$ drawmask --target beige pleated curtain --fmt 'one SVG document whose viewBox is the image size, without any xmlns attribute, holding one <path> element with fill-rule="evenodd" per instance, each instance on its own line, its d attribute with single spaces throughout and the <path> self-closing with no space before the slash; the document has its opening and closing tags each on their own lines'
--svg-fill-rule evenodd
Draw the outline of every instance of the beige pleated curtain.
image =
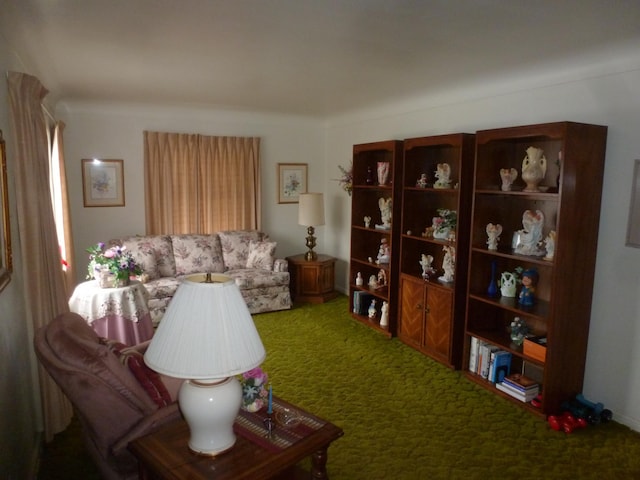
<svg viewBox="0 0 640 480">
<path fill-rule="evenodd" d="M 58 315 L 69 310 L 53 211 L 49 178 L 49 146 L 47 140 L 47 127 L 41 107 L 42 100 L 48 92 L 37 78 L 23 73 L 10 72 L 7 77 L 11 120 L 15 147 L 11 160 L 14 168 L 18 229 L 24 273 L 23 284 L 27 321 L 31 323 L 34 331 L 47 324 Z M 44 422 L 45 439 L 51 440 L 54 434 L 63 430 L 69 424 L 72 414 L 71 404 L 45 370 L 39 365 L 38 372 Z"/>
<path fill-rule="evenodd" d="M 146 234 L 214 233 L 223 230 L 242 229 L 260 229 L 261 208 L 260 199 L 260 137 L 223 137 L 144 131 L 145 196 Z"/>
</svg>

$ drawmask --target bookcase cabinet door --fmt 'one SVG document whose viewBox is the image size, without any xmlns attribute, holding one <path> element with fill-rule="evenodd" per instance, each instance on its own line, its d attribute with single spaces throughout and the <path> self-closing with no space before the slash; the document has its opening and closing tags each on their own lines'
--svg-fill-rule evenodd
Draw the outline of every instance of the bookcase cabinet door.
<svg viewBox="0 0 640 480">
<path fill-rule="evenodd" d="M 403 342 L 443 363 L 448 364 L 450 350 L 452 327 L 451 323 L 452 313 L 452 290 L 444 289 L 408 275 L 401 275 L 401 300 L 400 315 L 402 320 L 399 324 L 398 336 Z"/>
</svg>

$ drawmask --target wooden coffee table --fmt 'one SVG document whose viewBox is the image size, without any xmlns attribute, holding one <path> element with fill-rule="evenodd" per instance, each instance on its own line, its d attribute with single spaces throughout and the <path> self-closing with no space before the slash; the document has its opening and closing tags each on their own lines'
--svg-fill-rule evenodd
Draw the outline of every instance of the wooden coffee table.
<svg viewBox="0 0 640 480">
<path fill-rule="evenodd" d="M 191 452 L 188 446 L 189 426 L 182 420 L 168 424 L 153 433 L 137 439 L 129 444 L 129 448 L 139 461 L 140 479 L 199 479 L 234 480 L 287 479 L 310 478 L 319 480 L 327 479 L 326 465 L 328 457 L 327 450 L 331 443 L 343 435 L 342 429 L 278 398 L 273 397 L 275 428 L 271 438 L 267 437 L 263 422 L 267 416 L 265 411 L 253 413 L 241 412 L 234 426 L 238 440 L 232 449 L 215 457 L 199 455 Z M 280 414 L 285 408 L 299 413 L 300 423 L 294 426 L 284 426 L 279 422 Z M 310 455 L 312 472 L 306 472 L 295 465 Z"/>
</svg>

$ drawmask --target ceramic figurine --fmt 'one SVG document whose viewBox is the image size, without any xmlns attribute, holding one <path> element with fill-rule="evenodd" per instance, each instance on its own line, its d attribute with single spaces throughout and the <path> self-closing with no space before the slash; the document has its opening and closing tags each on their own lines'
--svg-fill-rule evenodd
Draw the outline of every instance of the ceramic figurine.
<svg viewBox="0 0 640 480">
<path fill-rule="evenodd" d="M 416 185 L 417 187 L 422 188 L 426 188 L 427 186 L 427 174 L 423 173 L 422 173 L 419 179 L 417 180 Z"/>
<path fill-rule="evenodd" d="M 435 269 L 431 266 L 434 259 L 433 255 L 422 254 L 421 259 L 419 263 L 422 269 L 422 278 L 427 280 L 435 273 Z"/>
<path fill-rule="evenodd" d="M 380 198 L 378 202 L 381 215 L 382 224 L 374 226 L 378 229 L 388 230 L 391 228 L 392 212 L 392 198 L 383 199 L 385 198 Z"/>
<path fill-rule="evenodd" d="M 487 244 L 489 250 L 497 250 L 498 246 L 498 242 L 500 238 L 502 231 L 502 226 L 499 224 L 495 224 L 489 223 L 486 227 L 486 232 L 488 236 Z"/>
<path fill-rule="evenodd" d="M 542 149 L 531 146 L 526 149 L 527 154 L 523 160 L 521 177 L 526 184 L 524 191 L 527 192 L 536 192 L 540 191 L 538 187 L 539 183 L 544 179 L 546 172 L 547 164 L 547 160 Z"/>
<path fill-rule="evenodd" d="M 534 297 L 535 287 L 538 279 L 538 275 L 537 270 L 532 268 L 524 271 L 523 270 L 521 284 L 522 282 L 522 288 L 519 297 L 519 304 L 526 307 L 534 305 Z"/>
<path fill-rule="evenodd" d="M 384 269 L 380 269 L 378 273 L 377 280 L 377 287 L 387 286 L 387 279 L 386 272 Z"/>
<path fill-rule="evenodd" d="M 380 326 L 382 327 L 386 327 L 388 326 L 389 314 L 389 307 L 388 302 L 384 301 L 383 301 L 381 309 L 381 313 Z"/>
<path fill-rule="evenodd" d="M 361 272 L 357 272 L 356 280 L 356 284 L 357 286 L 361 286 L 364 284 L 364 280 L 363 280 Z"/>
<path fill-rule="evenodd" d="M 375 318 L 376 314 L 376 299 L 372 299 L 371 302 L 371 303 L 368 309 L 368 317 L 371 319 Z"/>
<path fill-rule="evenodd" d="M 544 242 L 545 246 L 546 252 L 544 259 L 549 261 L 553 259 L 555 251 L 556 239 L 556 232 L 552 230 L 549 233 Z"/>
<path fill-rule="evenodd" d="M 518 231 L 519 237 L 518 243 L 515 249 L 515 253 L 526 255 L 539 256 L 544 254 L 544 252 L 539 245 L 542 239 L 542 230 L 544 223 L 544 215 L 539 209 L 534 213 L 530 210 L 526 210 L 523 215 L 523 230 Z"/>
<path fill-rule="evenodd" d="M 368 286 L 374 289 L 378 287 L 376 275 L 371 275 L 369 278 Z"/>
<path fill-rule="evenodd" d="M 450 188 L 451 184 L 450 176 L 451 170 L 449 164 L 445 163 L 440 163 L 442 164 L 437 164 L 437 169 L 435 172 L 436 181 L 434 184 L 434 188 L 444 189 L 445 188 Z"/>
<path fill-rule="evenodd" d="M 389 166 L 390 166 L 389 162 L 377 162 L 377 172 L 378 184 L 382 186 L 386 185 L 388 180 L 389 170 Z"/>
<path fill-rule="evenodd" d="M 501 188 L 502 191 L 510 191 L 512 187 L 513 182 L 517 179 L 518 173 L 515 168 L 507 169 L 509 168 L 500 169 L 500 176 L 502 181 Z"/>
<path fill-rule="evenodd" d="M 370 227 L 371 217 L 372 216 L 364 216 L 364 225 L 367 229 L 368 228 Z"/>
<path fill-rule="evenodd" d="M 512 298 L 516 297 L 517 282 L 517 278 L 515 274 L 511 272 L 502 272 L 500 280 L 500 292 L 503 297 L 508 297 Z"/>
<path fill-rule="evenodd" d="M 445 273 L 437 279 L 446 283 L 450 283 L 454 281 L 455 269 L 455 247 L 446 245 L 442 248 L 445 253 L 442 267 Z"/>
<path fill-rule="evenodd" d="M 386 238 L 382 238 L 377 257 L 376 264 L 388 264 L 390 261 L 390 249 Z"/>
</svg>

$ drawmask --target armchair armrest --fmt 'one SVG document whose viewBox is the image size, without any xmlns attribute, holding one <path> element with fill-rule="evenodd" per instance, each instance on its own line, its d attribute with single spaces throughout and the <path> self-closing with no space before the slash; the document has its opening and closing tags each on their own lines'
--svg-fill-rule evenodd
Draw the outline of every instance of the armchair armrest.
<svg viewBox="0 0 640 480">
<path fill-rule="evenodd" d="M 131 441 L 139 437 L 150 433 L 154 430 L 163 425 L 177 420 L 181 418 L 181 413 L 177 402 L 159 409 L 146 417 L 110 447 L 114 455 L 118 455 L 119 452 L 126 448 Z"/>
<path fill-rule="evenodd" d="M 276 272 L 288 272 L 288 262 L 284 259 L 275 259 L 274 262 L 273 267 L 273 271 Z"/>
</svg>

